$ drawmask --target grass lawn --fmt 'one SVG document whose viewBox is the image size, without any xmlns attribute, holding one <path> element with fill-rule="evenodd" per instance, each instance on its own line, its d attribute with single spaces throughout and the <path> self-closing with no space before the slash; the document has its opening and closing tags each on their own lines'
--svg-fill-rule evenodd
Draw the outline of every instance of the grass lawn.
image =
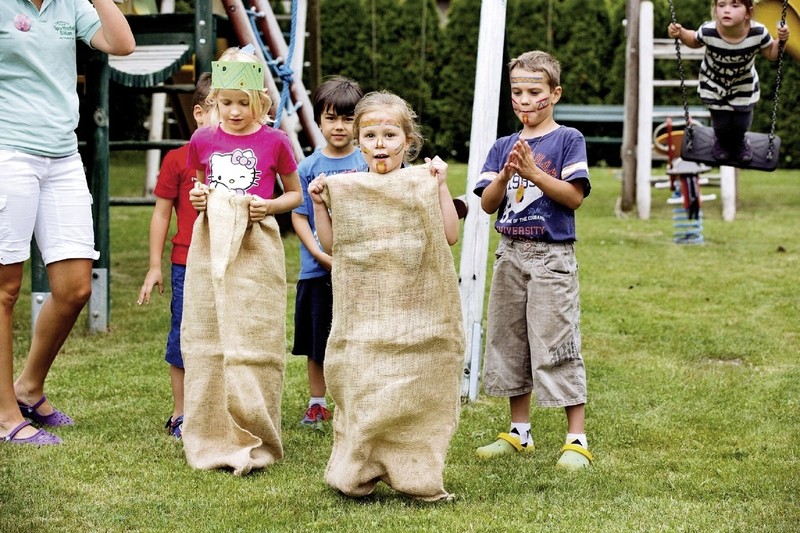
<svg viewBox="0 0 800 533">
<path fill-rule="evenodd" d="M 566 531 L 796 531 L 800 520 L 800 276 L 800 183 L 793 172 L 742 173 L 736 222 L 722 222 L 719 201 L 705 204 L 704 246 L 673 245 L 668 192 L 654 189 L 651 220 L 617 219 L 613 213 L 620 186 L 615 169 L 592 170 L 593 192 L 577 213 L 582 307 L 583 350 L 588 376 L 587 433 L 596 464 L 590 470 L 571 474 L 553 469 L 566 428 L 563 410 L 534 410 L 532 424 L 538 450 L 533 455 L 487 462 L 476 459 L 473 450 L 508 429 L 507 401 L 481 395 L 476 403 L 466 403 L 446 461 L 445 487 L 458 496 L 453 503 L 423 504 L 404 498 L 383 485 L 370 497 L 356 501 L 337 494 L 322 481 L 331 445 L 331 433 L 312 432 L 297 425 L 308 400 L 304 358 L 287 355 L 282 428 L 286 457 L 282 462 L 242 478 L 222 472 L 192 471 L 186 464 L 180 443 L 167 436 L 162 427 L 172 408 L 167 370 L 162 354 L 169 322 L 169 294 L 144 307 L 135 304 L 146 271 L 150 207 L 111 207 L 111 331 L 92 336 L 82 316 L 55 364 L 46 387 L 50 398 L 77 421 L 74 427 L 54 430 L 66 444 L 48 448 L 0 446 L 0 532 L 81 531 Z M 129 156 L 114 156 L 111 196 L 141 195 L 143 177 Z M 14 318 L 15 369 L 20 370 L 30 333 L 30 287 L 26 284 Z M 298 261 L 297 240 L 292 234 L 285 239 L 288 280 L 287 354 L 293 337 L 292 316 Z M 452 192 L 463 195 L 466 167 L 451 164 Z"/>
</svg>

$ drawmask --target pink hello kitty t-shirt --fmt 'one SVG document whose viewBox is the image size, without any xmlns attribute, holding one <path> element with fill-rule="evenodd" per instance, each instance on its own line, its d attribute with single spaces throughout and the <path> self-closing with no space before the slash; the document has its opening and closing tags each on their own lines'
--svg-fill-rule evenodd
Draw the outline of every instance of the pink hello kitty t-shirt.
<svg viewBox="0 0 800 533">
<path fill-rule="evenodd" d="M 257 132 L 246 135 L 232 135 L 227 133 L 220 127 L 216 125 L 198 129 L 191 137 L 186 165 L 193 170 L 206 170 L 206 184 L 211 188 L 226 190 L 239 195 L 250 194 L 266 199 L 273 197 L 277 175 L 287 175 L 297 170 L 290 139 L 284 131 L 263 125 Z"/>
</svg>

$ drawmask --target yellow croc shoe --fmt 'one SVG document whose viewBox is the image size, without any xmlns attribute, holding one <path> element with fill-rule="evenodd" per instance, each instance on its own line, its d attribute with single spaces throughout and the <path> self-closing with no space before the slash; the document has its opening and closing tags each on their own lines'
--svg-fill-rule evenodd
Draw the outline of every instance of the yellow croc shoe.
<svg viewBox="0 0 800 533">
<path fill-rule="evenodd" d="M 519 453 L 532 453 L 535 448 L 533 444 L 526 446 L 522 446 L 520 442 L 520 438 L 516 435 L 505 433 L 500 433 L 496 441 L 488 445 L 477 448 L 476 452 L 476 456 L 486 459 Z"/>
<path fill-rule="evenodd" d="M 593 455 L 585 448 L 577 444 L 565 444 L 561 449 L 561 455 L 555 467 L 567 470 L 577 470 L 588 467 L 593 463 Z"/>
</svg>

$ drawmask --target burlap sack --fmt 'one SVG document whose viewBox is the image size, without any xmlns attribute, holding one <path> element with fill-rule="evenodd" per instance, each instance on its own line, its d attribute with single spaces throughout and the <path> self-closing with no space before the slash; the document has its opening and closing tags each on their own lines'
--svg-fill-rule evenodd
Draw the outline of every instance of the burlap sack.
<svg viewBox="0 0 800 533">
<path fill-rule="evenodd" d="M 210 190 L 207 211 L 196 220 L 187 261 L 181 341 L 185 368 L 185 420 L 183 428 L 183 443 L 188 465 L 200 469 L 231 468 L 236 475 L 244 475 L 254 468 L 261 468 L 282 458 L 283 452 L 280 436 L 281 404 L 285 363 L 285 326 L 286 284 L 283 246 L 278 226 L 273 216 L 255 224 L 249 221 L 248 198 Z"/>
<path fill-rule="evenodd" d="M 325 475 L 326 483 L 350 496 L 369 495 L 380 479 L 398 491 L 427 501 L 448 497 L 442 483 L 446 452 L 457 425 L 460 400 L 460 384 L 464 347 L 458 284 L 452 254 L 446 241 L 438 197 L 437 183 L 424 166 L 401 169 L 387 176 L 369 173 L 341 174 L 326 178 L 325 201 L 330 208 L 333 225 L 333 322 L 326 353 L 325 376 L 329 393 L 335 402 L 333 447 Z"/>
</svg>

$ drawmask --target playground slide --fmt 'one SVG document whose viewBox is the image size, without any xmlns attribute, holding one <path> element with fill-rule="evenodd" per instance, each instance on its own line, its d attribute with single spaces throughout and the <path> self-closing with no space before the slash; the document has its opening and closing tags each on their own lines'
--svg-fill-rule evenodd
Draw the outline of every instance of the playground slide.
<svg viewBox="0 0 800 533">
<path fill-rule="evenodd" d="M 785 23 L 790 28 L 790 37 L 786 44 L 785 52 L 795 60 L 800 60 L 800 15 L 797 14 L 800 10 L 800 0 L 788 0 L 788 4 Z M 756 4 L 754 19 L 767 27 L 773 38 L 777 38 L 777 28 L 781 20 L 783 0 L 762 0 Z"/>
</svg>

